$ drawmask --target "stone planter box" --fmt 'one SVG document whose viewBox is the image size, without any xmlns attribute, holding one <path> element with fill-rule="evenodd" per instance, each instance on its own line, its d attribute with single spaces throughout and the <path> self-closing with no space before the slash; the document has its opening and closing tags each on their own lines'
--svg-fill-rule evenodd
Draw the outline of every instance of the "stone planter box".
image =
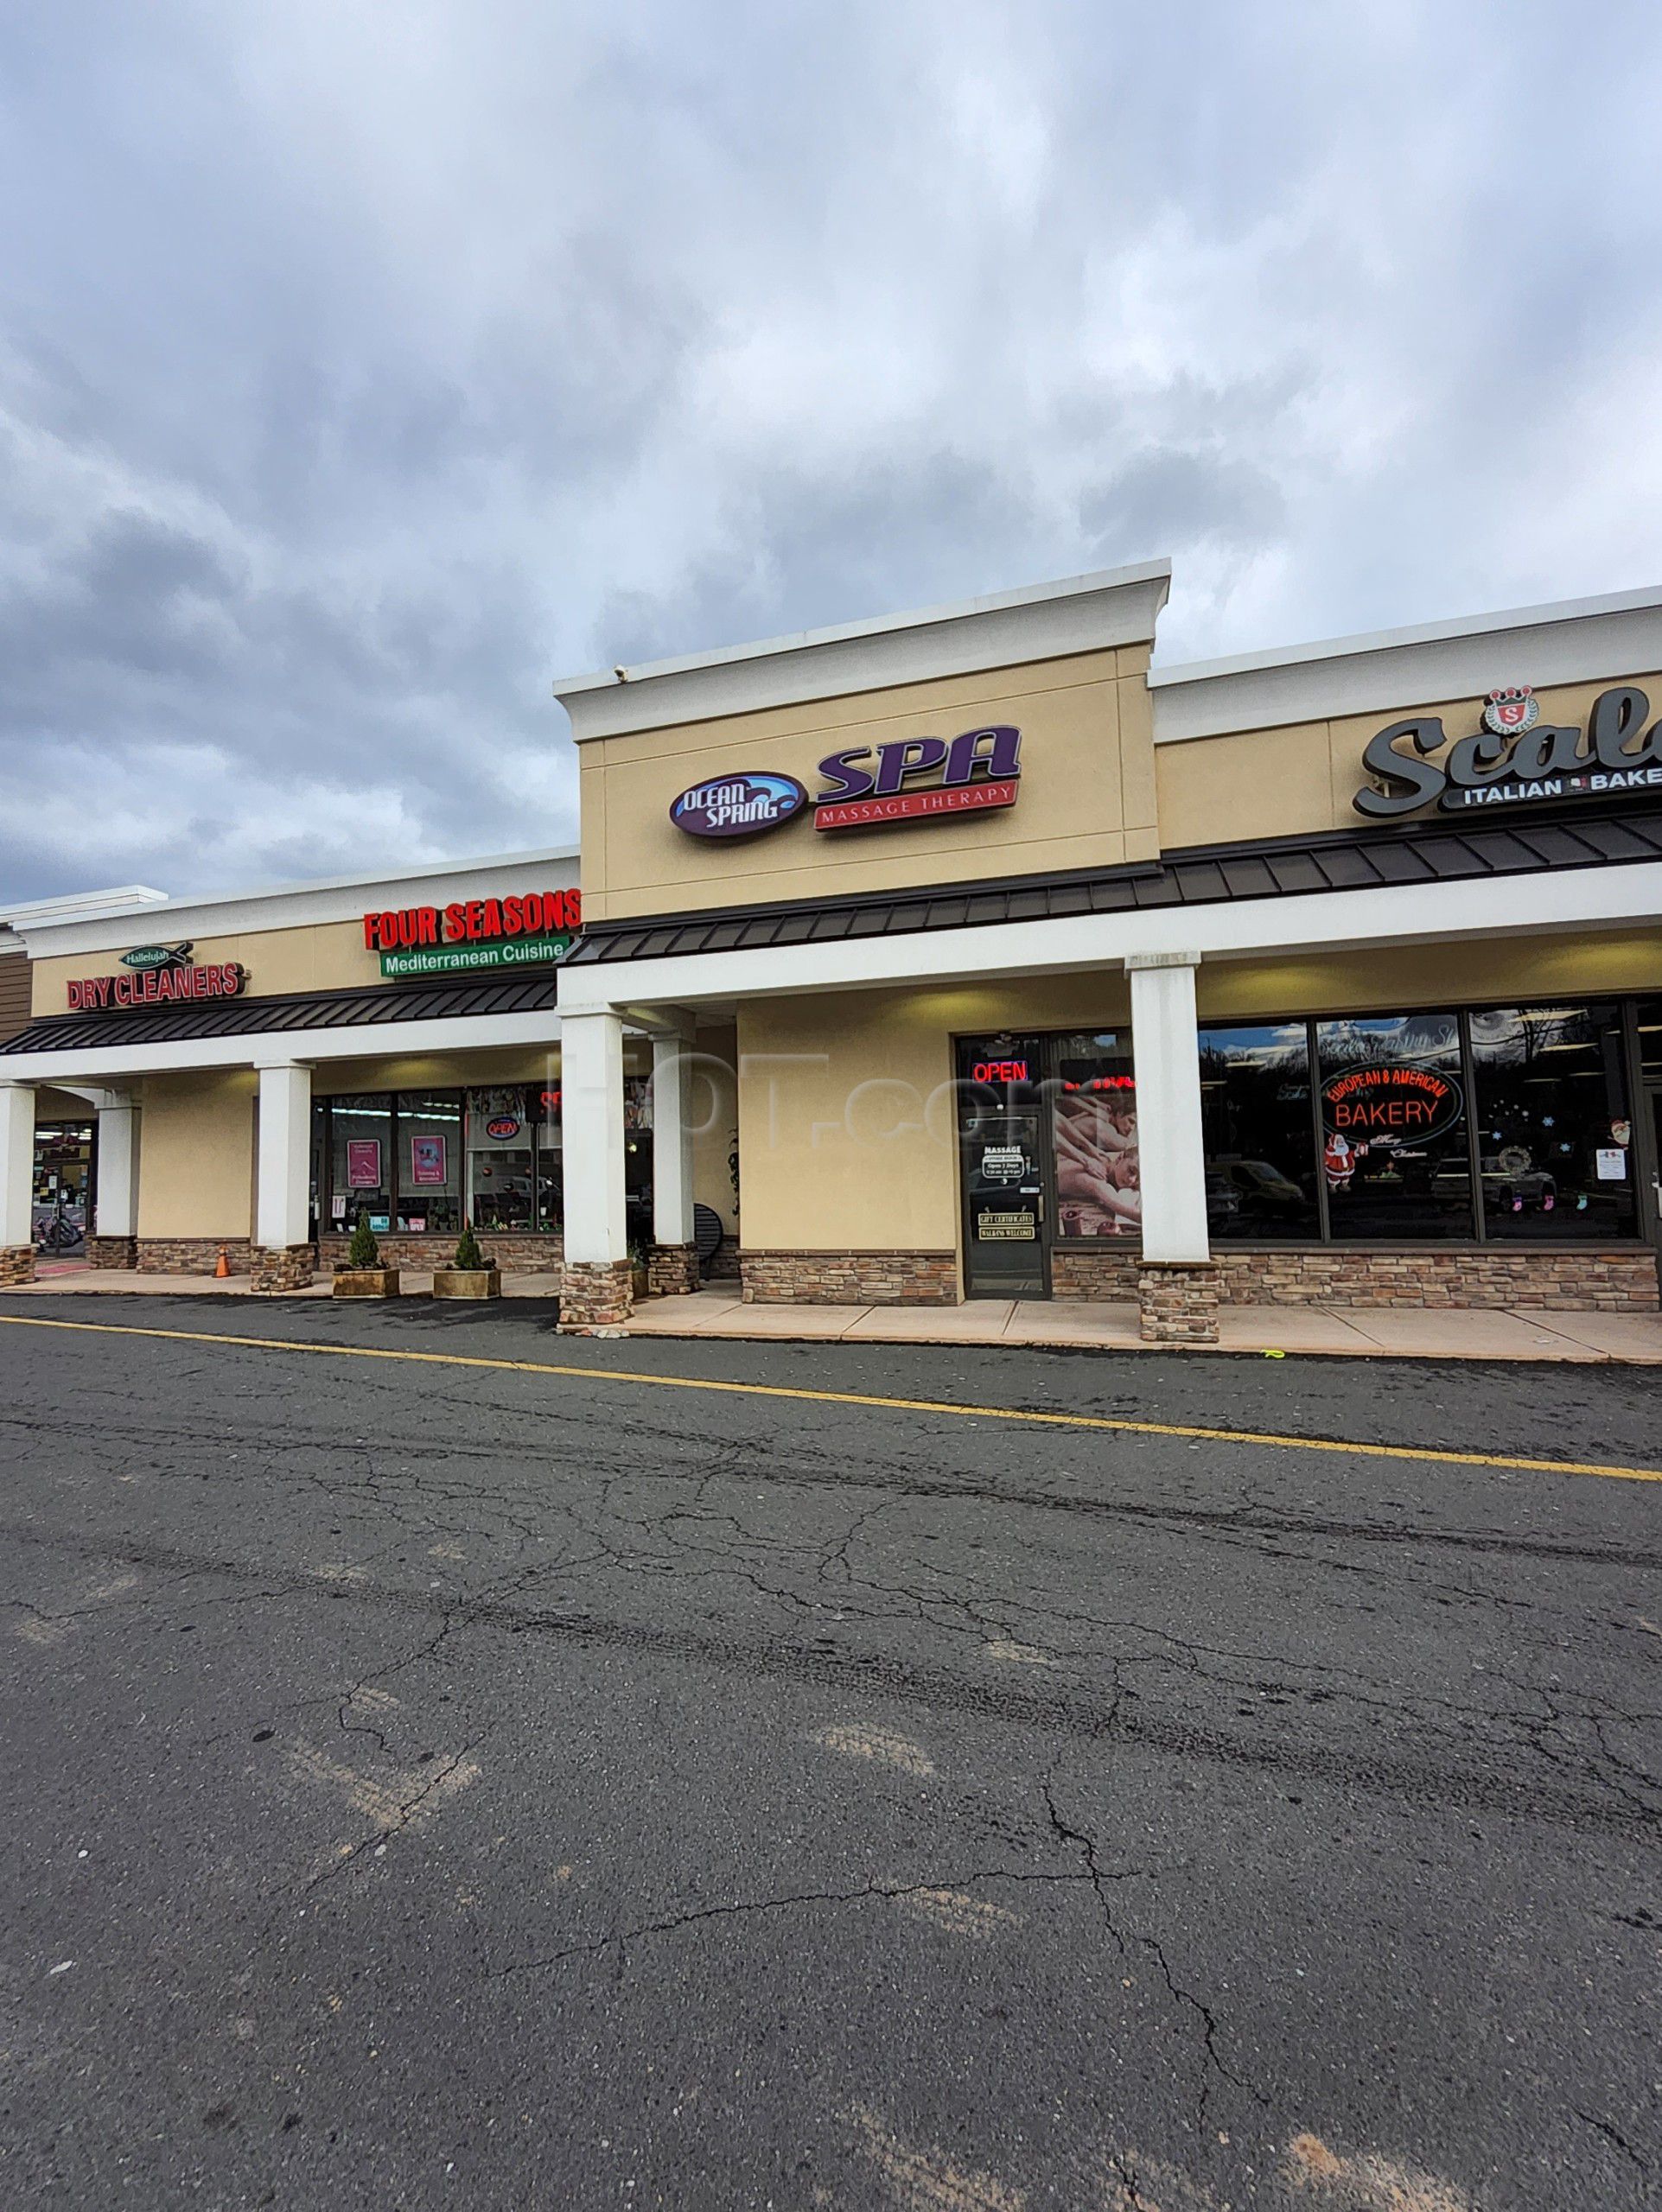
<svg viewBox="0 0 1662 2212">
<path fill-rule="evenodd" d="M 397 1268 L 342 1268 L 336 1270 L 333 1281 L 333 1296 L 337 1299 L 355 1298 L 387 1298 L 399 1295 L 400 1272 Z"/>
<path fill-rule="evenodd" d="M 483 1269 L 439 1268 L 434 1271 L 432 1279 L 433 1294 L 436 1299 L 478 1300 L 497 1298 L 501 1295 L 501 1275 L 500 1268 L 492 1267 Z"/>
</svg>

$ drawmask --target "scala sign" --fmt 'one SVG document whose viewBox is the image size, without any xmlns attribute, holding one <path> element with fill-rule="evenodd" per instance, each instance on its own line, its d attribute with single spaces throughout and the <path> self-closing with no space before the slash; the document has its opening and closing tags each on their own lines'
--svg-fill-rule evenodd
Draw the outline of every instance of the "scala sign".
<svg viewBox="0 0 1662 2212">
<path fill-rule="evenodd" d="M 991 725 L 967 731 L 953 738 L 920 737 L 848 748 L 825 758 L 818 766 L 825 785 L 813 799 L 813 824 L 818 832 L 877 826 L 1007 808 L 1015 804 L 1019 792 L 1021 731 L 1014 725 Z M 710 840 L 748 837 L 782 825 L 799 813 L 808 802 L 808 791 L 795 779 L 780 774 L 747 773 L 712 779 L 678 795 L 669 809 L 672 822 L 688 835 Z"/>
<path fill-rule="evenodd" d="M 1662 787 L 1662 721 L 1645 729 L 1651 706 L 1646 692 L 1632 685 L 1613 686 L 1595 699 L 1587 728 L 1544 722 L 1531 688 L 1512 684 L 1488 694 L 1479 733 L 1456 741 L 1441 765 L 1427 759 L 1449 743 L 1442 721 L 1437 717 L 1409 718 L 1379 731 L 1363 752 L 1364 765 L 1385 787 L 1365 786 L 1353 796 L 1354 810 L 1373 819 L 1406 815 L 1436 799 L 1442 810 L 1571 799 Z"/>
<path fill-rule="evenodd" d="M 1379 1064 L 1354 1069 L 1328 1077 L 1321 1090 L 1323 1120 L 1328 1128 L 1353 1143 L 1358 1138 L 1372 1141 L 1426 1141 L 1445 1133 L 1458 1121 L 1462 1109 L 1461 1091 L 1453 1077 L 1412 1064 Z"/>
<path fill-rule="evenodd" d="M 362 918 L 366 948 L 379 954 L 382 976 L 395 978 L 549 963 L 561 959 L 569 950 L 581 923 L 580 893 L 573 890 L 454 902 L 443 907 L 425 906 L 367 913 Z"/>
</svg>

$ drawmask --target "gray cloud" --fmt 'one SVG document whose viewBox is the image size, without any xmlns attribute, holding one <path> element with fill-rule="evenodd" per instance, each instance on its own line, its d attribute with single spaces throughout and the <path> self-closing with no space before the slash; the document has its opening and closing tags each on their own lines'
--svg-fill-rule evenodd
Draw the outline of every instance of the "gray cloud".
<svg viewBox="0 0 1662 2212">
<path fill-rule="evenodd" d="M 1538 0 L 1506 10 L 1135 10 L 1067 0 L 1016 11 L 989 0 L 852 0 L 832 16 L 730 1 L 711 10 L 442 0 L 408 18 L 303 0 L 277 12 L 75 0 L 0 24 L 0 188 L 12 218 L 0 340 L 0 898 L 142 877 L 181 890 L 570 838 L 576 776 L 550 677 L 1169 553 L 1178 569 L 1160 651 L 1169 659 L 1657 581 L 1662 506 L 1662 306 L 1649 283 L 1662 226 L 1631 128 L 1662 90 L 1658 24 L 1637 0 L 1575 16 Z"/>
</svg>

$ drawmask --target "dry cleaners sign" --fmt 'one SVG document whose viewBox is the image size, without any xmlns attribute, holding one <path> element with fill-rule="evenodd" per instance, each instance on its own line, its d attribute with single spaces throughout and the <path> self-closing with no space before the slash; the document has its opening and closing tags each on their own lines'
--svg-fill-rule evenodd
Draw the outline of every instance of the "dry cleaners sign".
<svg viewBox="0 0 1662 2212">
<path fill-rule="evenodd" d="M 814 829 L 825 832 L 957 817 L 1013 806 L 1019 793 L 1021 730 L 1014 725 L 993 725 L 969 730 L 949 740 L 930 736 L 848 748 L 823 759 L 818 770 L 823 786 L 812 800 Z M 807 789 L 793 777 L 771 773 L 735 773 L 709 779 L 681 793 L 670 805 L 670 819 L 685 833 L 701 839 L 728 840 L 753 836 L 792 821 L 811 804 Z"/>
<path fill-rule="evenodd" d="M 1477 734 L 1458 739 L 1441 762 L 1430 759 L 1449 742 L 1440 717 L 1405 718 L 1379 731 L 1364 749 L 1364 764 L 1379 783 L 1359 789 L 1352 800 L 1356 811 L 1375 819 L 1407 815 L 1435 800 L 1442 811 L 1513 805 L 1662 789 L 1662 721 L 1646 728 L 1651 706 L 1646 692 L 1632 685 L 1612 686 L 1595 699 L 1587 728 L 1544 721 L 1531 687 L 1512 685 L 1489 693 Z"/>
</svg>

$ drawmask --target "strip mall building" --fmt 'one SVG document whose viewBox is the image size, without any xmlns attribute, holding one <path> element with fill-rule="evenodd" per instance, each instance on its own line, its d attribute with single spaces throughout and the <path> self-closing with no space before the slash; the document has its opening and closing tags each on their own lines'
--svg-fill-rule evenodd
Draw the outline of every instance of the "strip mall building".
<svg viewBox="0 0 1662 2212">
<path fill-rule="evenodd" d="M 0 1268 L 27 1273 L 35 1088 L 92 1096 L 99 1123 L 95 1258 L 195 1270 L 223 1248 L 273 1288 L 303 1281 L 364 1210 L 408 1266 L 444 1248 L 468 1212 L 513 1266 L 563 1268 L 562 1325 L 615 1323 L 636 1296 L 696 1282 L 695 1220 L 725 1232 L 721 1257 L 754 1300 L 951 1302 L 988 1295 L 1138 1300 L 1149 1335 L 1206 1339 L 1221 1301 L 1657 1307 L 1662 1059 L 1662 594 L 1635 594 L 1197 666 L 1149 670 L 1169 573 L 1162 564 L 559 685 L 582 766 L 581 935 L 572 855 L 535 853 L 408 876 L 145 909 L 143 945 L 130 913 L 49 918 L 22 927 L 33 969 L 31 1021 L 0 1050 Z"/>
</svg>

